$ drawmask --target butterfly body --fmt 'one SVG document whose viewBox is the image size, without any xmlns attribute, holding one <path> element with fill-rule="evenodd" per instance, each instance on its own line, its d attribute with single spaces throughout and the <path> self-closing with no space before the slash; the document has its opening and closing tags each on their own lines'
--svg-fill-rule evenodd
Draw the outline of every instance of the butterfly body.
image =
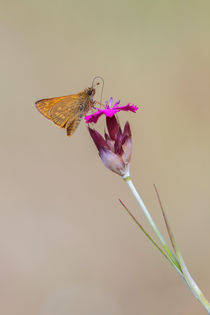
<svg viewBox="0 0 210 315">
<path fill-rule="evenodd" d="M 58 126 L 67 130 L 67 135 L 70 136 L 72 135 L 78 126 L 82 118 L 94 105 L 93 97 L 95 93 L 95 88 L 88 88 L 83 91 L 77 94 L 51 98 L 46 99 L 42 99 L 36 102 L 36 106 L 40 113 L 53 122 Z"/>
</svg>

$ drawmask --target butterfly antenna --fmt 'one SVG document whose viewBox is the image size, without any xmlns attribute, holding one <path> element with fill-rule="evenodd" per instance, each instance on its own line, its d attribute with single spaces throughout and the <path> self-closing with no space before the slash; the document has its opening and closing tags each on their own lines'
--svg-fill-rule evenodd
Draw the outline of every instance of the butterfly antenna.
<svg viewBox="0 0 210 315">
<path fill-rule="evenodd" d="M 104 79 L 100 76 L 96 76 L 95 78 L 94 76 L 92 83 L 92 87 L 99 85 L 100 85 L 100 82 L 96 82 L 94 85 L 94 83 L 96 79 L 100 79 L 102 82 L 101 95 L 100 102 L 102 102 L 103 91 L 104 85 Z"/>
</svg>

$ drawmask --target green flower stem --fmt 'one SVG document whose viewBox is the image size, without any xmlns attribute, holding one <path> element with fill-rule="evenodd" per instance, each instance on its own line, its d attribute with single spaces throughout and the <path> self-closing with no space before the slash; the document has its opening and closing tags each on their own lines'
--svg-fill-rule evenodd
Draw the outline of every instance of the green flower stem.
<svg viewBox="0 0 210 315">
<path fill-rule="evenodd" d="M 136 199 L 153 230 L 160 241 L 165 250 L 168 255 L 168 260 L 173 267 L 178 273 L 190 290 L 196 299 L 200 302 L 207 312 L 210 315 L 210 304 L 201 291 L 191 276 L 177 247 L 174 238 L 172 234 L 172 241 L 177 257 L 175 256 L 169 247 L 164 238 L 157 227 L 145 205 L 142 199 L 138 193 L 129 175 L 129 169 L 127 173 L 123 178 L 128 185 L 131 191 Z M 130 212 L 126 209 L 136 223 L 142 229 L 140 225 Z M 147 235 L 144 230 L 143 231 L 147 237 Z M 154 245 L 157 247 L 159 246 Z"/>
<path fill-rule="evenodd" d="M 182 270 L 182 272 L 185 282 L 188 286 L 194 296 L 202 305 L 208 313 L 209 315 L 210 313 L 210 304 L 205 297 L 191 276 L 185 264 L 181 254 L 176 244 L 175 238 L 174 236 L 168 220 L 161 201 L 160 198 L 159 194 L 155 185 L 154 186 L 157 196 L 161 209 L 166 226 L 171 242 Z"/>
<path fill-rule="evenodd" d="M 176 245 L 174 237 L 173 238 L 173 242 L 177 256 L 178 260 L 179 260 L 184 278 L 188 285 L 192 293 L 195 297 L 202 305 L 208 313 L 209 315 L 210 313 L 210 304 L 203 294 L 199 287 L 197 285 L 192 277 L 189 272 L 185 264 L 181 254 L 179 250 Z"/>
<path fill-rule="evenodd" d="M 164 238 L 160 232 L 151 216 L 144 203 L 137 191 L 129 175 L 123 178 L 126 182 L 141 208 L 148 221 L 159 240 L 175 266 L 181 271 L 181 268 L 179 263 L 177 259 L 169 247 Z"/>
</svg>

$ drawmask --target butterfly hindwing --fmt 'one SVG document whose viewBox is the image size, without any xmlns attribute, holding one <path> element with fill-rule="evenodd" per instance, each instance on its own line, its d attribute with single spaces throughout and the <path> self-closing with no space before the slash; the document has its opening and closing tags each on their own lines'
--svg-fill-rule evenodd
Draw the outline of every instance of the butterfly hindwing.
<svg viewBox="0 0 210 315">
<path fill-rule="evenodd" d="M 70 136 L 72 135 L 77 128 L 83 116 L 81 113 L 79 116 L 78 114 L 75 118 L 68 122 L 66 126 L 67 130 L 67 135 Z"/>
</svg>

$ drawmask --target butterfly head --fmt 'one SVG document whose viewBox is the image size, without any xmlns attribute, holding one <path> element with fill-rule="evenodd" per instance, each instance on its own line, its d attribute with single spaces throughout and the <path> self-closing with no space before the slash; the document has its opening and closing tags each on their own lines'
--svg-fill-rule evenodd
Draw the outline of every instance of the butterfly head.
<svg viewBox="0 0 210 315">
<path fill-rule="evenodd" d="M 94 96 L 96 91 L 95 92 L 95 88 L 91 87 L 92 88 L 87 88 L 86 91 L 87 95 L 91 98 Z"/>
</svg>

